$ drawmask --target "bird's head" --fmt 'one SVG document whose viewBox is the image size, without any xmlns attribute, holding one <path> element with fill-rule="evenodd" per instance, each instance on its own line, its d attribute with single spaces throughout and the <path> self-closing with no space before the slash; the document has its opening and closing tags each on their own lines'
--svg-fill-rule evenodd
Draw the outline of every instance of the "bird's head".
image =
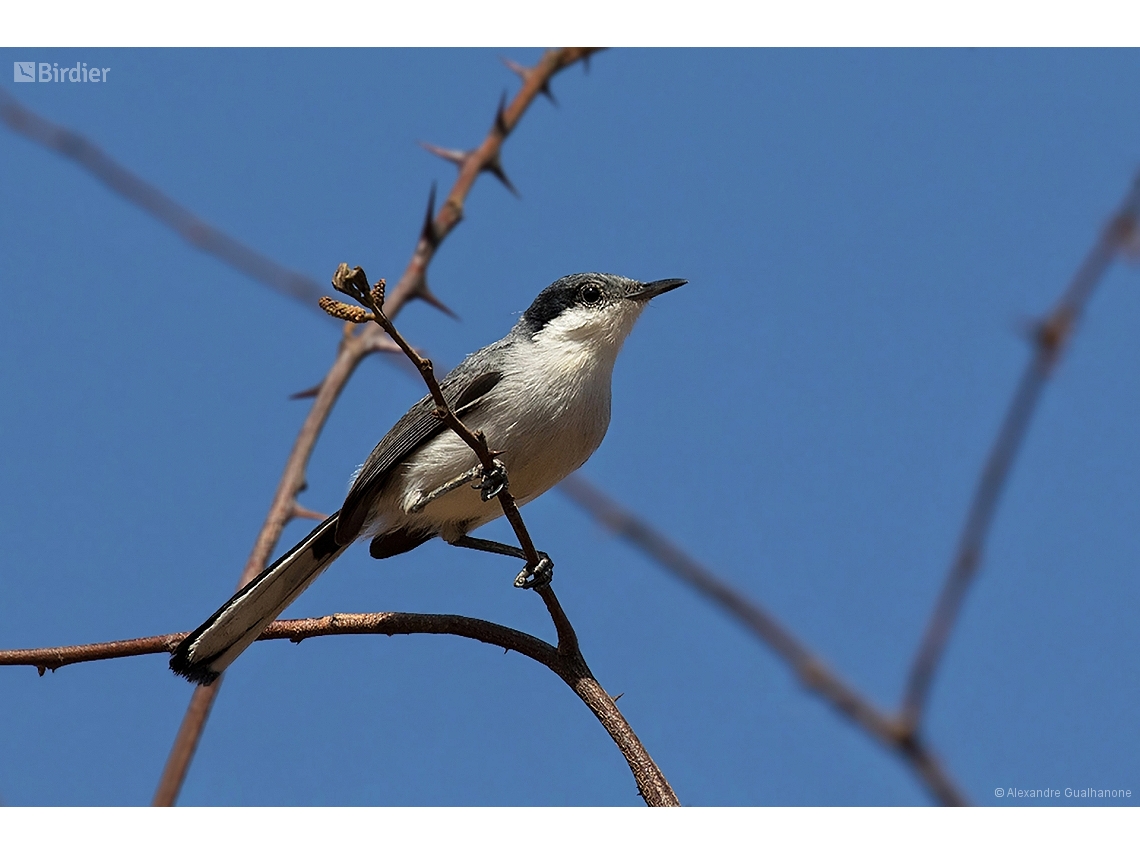
<svg viewBox="0 0 1140 855">
<path fill-rule="evenodd" d="M 592 344 L 616 353 L 644 308 L 653 297 L 686 284 L 685 279 L 664 279 L 646 283 L 613 274 L 595 273 L 577 273 L 560 278 L 542 291 L 523 315 L 516 329 L 537 343 Z"/>
</svg>

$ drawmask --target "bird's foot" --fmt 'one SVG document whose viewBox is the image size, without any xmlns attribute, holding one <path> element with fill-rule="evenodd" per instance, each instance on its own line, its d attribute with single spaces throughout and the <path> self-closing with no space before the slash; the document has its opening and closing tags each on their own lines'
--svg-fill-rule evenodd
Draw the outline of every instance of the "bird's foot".
<svg viewBox="0 0 1140 855">
<path fill-rule="evenodd" d="M 487 502 L 499 495 L 502 490 L 506 489 L 509 485 L 506 467 L 497 458 L 493 460 L 493 466 L 482 470 L 482 478 L 474 487 L 480 490 L 482 501 Z"/>
<path fill-rule="evenodd" d="M 514 586 L 523 589 L 530 589 L 548 586 L 552 580 L 554 563 L 545 552 L 539 552 L 539 563 L 533 567 L 529 564 L 519 573 L 514 582 Z"/>
<path fill-rule="evenodd" d="M 422 496 L 406 510 L 409 514 L 419 513 L 432 501 L 463 485 L 479 479 L 483 472 L 480 466 L 476 466 L 471 470 L 446 482 L 439 487 Z M 473 486 L 479 488 L 479 484 Z"/>
</svg>

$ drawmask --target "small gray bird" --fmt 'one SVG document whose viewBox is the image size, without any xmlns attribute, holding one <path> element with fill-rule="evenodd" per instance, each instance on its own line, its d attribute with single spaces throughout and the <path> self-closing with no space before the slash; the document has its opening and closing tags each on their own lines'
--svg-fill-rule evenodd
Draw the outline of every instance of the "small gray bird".
<svg viewBox="0 0 1140 855">
<path fill-rule="evenodd" d="M 612 372 L 620 347 L 650 299 L 687 283 L 676 278 L 644 283 L 611 274 L 582 273 L 561 278 L 542 291 L 506 336 L 468 356 L 439 384 L 449 405 L 471 430 L 481 430 L 505 468 L 512 493 L 520 506 L 545 492 L 583 464 L 601 443 L 609 424 Z M 370 554 L 377 559 L 404 553 L 437 536 L 453 545 L 524 558 L 520 548 L 468 536 L 468 532 L 502 515 L 501 503 L 491 500 L 501 482 L 494 472 L 483 472 L 473 451 L 437 417 L 431 396 L 424 396 L 390 429 L 357 472 L 343 506 L 233 597 L 174 649 L 170 668 L 195 683 L 210 685 L 355 539 L 371 537 Z M 528 588 L 549 582 L 553 564 L 544 553 L 538 566 L 520 572 L 515 585 Z M 459 488 L 473 480 L 481 490 Z"/>
</svg>

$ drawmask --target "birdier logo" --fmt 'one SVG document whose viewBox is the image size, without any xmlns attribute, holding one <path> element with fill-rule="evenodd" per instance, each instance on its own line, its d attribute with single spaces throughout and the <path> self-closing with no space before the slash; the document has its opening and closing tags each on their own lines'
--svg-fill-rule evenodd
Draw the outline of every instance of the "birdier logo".
<svg viewBox="0 0 1140 855">
<path fill-rule="evenodd" d="M 78 62 L 73 66 L 60 67 L 59 63 L 35 62 L 25 62 L 15 61 L 14 65 L 13 80 L 18 83 L 38 82 L 43 83 L 106 83 L 111 68 L 90 67 L 84 62 Z"/>
</svg>

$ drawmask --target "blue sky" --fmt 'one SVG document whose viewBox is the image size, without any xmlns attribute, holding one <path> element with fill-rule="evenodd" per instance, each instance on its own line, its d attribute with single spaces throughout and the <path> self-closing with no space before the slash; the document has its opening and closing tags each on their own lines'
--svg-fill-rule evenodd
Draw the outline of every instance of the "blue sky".
<svg viewBox="0 0 1140 855">
<path fill-rule="evenodd" d="M 949 560 L 976 478 L 1028 352 L 1021 330 L 1058 295 L 1140 166 L 1140 117 L 1135 110 L 1136 51 L 629 50 L 607 52 L 555 79 L 558 108 L 539 100 L 507 143 L 503 162 L 522 199 L 485 176 L 431 268 L 430 283 L 462 321 L 415 303 L 398 320 L 409 338 L 447 365 L 503 334 L 542 286 L 580 269 L 691 281 L 647 310 L 617 363 L 610 434 L 582 472 L 777 615 L 871 699 L 892 708 Z M 307 406 L 288 397 L 318 381 L 334 355 L 339 325 L 205 256 L 65 159 L 0 128 L 0 241 L 5 308 L 0 313 L 0 477 L 5 484 L 0 647 L 12 648 L 106 640 L 192 629 L 231 594 Z M 2 85 L 26 106 L 78 132 L 208 221 L 283 264 L 325 282 L 341 260 L 395 280 L 410 255 L 432 181 L 449 187 L 455 171 L 415 142 L 466 148 L 482 140 L 501 92 L 519 86 L 498 56 L 533 62 L 538 50 L 210 50 L 2 49 L 0 59 L 111 67 L 106 84 Z M 1129 787 L 1137 794 L 1138 516 L 1138 268 L 1120 264 L 1107 275 L 1043 399 L 1002 501 L 980 577 L 968 600 L 931 699 L 928 739 L 975 802 L 996 805 L 995 787 Z M 182 804 L 628 805 L 640 803 L 626 764 L 590 713 L 556 677 L 526 659 L 462 639 L 366 637 L 256 644 L 230 671 L 183 793 Z M 553 492 L 524 511 L 536 542 L 557 560 L 555 585 L 592 667 L 687 805 L 928 804 L 910 769 L 803 690 L 765 646 Z M 148 803 L 191 690 L 159 657 L 73 666 L 39 678 L 32 668 L 0 670 L 0 803 L 51 805 Z M 435 544 L 379 564 L 356 547 L 286 612 L 292 616 L 387 610 L 465 613 L 553 637 L 538 597 L 513 589 L 514 562 Z M 338 508 L 353 469 L 422 389 L 380 358 L 355 376 L 313 456 L 304 504 L 328 513 Z M 301 520 L 288 527 L 278 553 L 308 531 Z"/>
</svg>

